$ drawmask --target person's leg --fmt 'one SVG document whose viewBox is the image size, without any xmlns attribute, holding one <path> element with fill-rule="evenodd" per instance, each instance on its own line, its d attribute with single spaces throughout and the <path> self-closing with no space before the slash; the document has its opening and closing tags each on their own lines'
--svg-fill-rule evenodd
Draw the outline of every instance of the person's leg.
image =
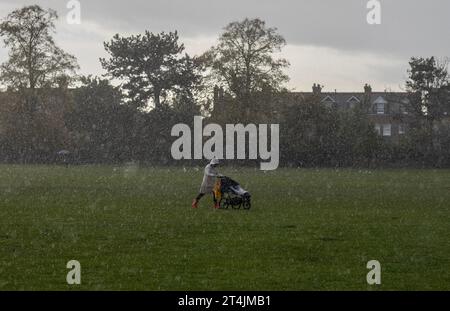
<svg viewBox="0 0 450 311">
<path fill-rule="evenodd" d="M 203 193 L 199 193 L 195 199 L 194 200 L 192 204 L 192 208 L 196 208 L 198 207 L 198 203 L 201 198 L 206 194 Z"/>
<path fill-rule="evenodd" d="M 219 208 L 219 204 L 217 198 L 216 199 L 215 194 L 213 190 L 212 195 L 214 203 L 214 206 L 216 209 Z"/>
</svg>

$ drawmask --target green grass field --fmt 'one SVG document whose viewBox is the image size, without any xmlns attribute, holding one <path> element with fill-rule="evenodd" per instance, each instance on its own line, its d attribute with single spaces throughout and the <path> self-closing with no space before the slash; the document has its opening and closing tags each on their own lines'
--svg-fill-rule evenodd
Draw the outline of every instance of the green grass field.
<svg viewBox="0 0 450 311">
<path fill-rule="evenodd" d="M 253 195 L 253 208 L 249 211 L 212 210 L 211 197 L 204 198 L 198 210 L 191 209 L 190 204 L 200 185 L 203 170 L 175 168 L 146 168 L 93 166 L 64 168 L 53 166 L 4 166 L 0 167 L 0 290 L 318 290 L 450 290 L 450 170 L 380 170 L 376 171 L 282 169 L 266 173 L 251 169 L 224 169 L 223 173 L 239 181 Z M 369 286 L 366 281 L 367 262 L 373 259 L 380 261 L 382 270 L 382 286 Z M 67 262 L 72 259 L 80 260 L 82 284 L 77 286 L 66 285 Z"/>
</svg>

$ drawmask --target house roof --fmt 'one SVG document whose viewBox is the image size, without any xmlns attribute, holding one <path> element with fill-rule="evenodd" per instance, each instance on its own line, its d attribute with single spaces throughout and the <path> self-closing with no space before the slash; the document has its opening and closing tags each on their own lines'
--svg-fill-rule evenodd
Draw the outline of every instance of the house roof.
<svg viewBox="0 0 450 311">
<path fill-rule="evenodd" d="M 363 92 L 322 92 L 318 94 L 314 94 L 313 92 L 293 92 L 289 94 L 295 98 L 301 98 L 303 99 L 314 96 L 318 96 L 321 102 L 326 102 L 331 103 L 339 107 L 345 107 L 352 103 L 363 102 L 367 100 L 367 93 Z M 374 104 L 378 102 L 391 103 L 403 103 L 407 100 L 408 96 L 406 92 L 371 92 L 369 96 L 370 103 Z"/>
</svg>

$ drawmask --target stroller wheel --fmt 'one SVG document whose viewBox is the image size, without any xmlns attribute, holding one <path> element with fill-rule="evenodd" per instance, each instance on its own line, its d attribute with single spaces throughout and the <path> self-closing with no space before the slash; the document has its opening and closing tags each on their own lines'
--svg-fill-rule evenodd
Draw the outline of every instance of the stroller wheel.
<svg viewBox="0 0 450 311">
<path fill-rule="evenodd" d="M 223 209 L 228 209 L 230 204 L 228 199 L 225 199 L 221 200 L 220 204 L 220 208 Z"/>
<path fill-rule="evenodd" d="M 247 210 L 251 208 L 251 201 L 249 200 L 245 200 L 243 203 L 243 208 Z"/>
<path fill-rule="evenodd" d="M 241 209 L 243 202 L 240 198 L 235 198 L 235 201 L 233 203 L 233 208 L 236 209 Z"/>
</svg>

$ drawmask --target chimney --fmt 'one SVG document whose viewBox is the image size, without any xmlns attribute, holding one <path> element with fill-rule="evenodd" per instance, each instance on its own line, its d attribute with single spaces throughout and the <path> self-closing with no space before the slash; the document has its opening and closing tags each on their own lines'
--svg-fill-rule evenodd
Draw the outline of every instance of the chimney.
<svg viewBox="0 0 450 311">
<path fill-rule="evenodd" d="M 368 84 L 366 83 L 364 87 L 364 92 L 366 95 L 370 95 L 372 92 L 372 87 Z"/>
<path fill-rule="evenodd" d="M 313 89 L 313 93 L 314 95 L 318 95 L 321 94 L 321 93 L 323 86 L 322 86 L 319 84 L 314 83 L 312 89 Z"/>
</svg>

